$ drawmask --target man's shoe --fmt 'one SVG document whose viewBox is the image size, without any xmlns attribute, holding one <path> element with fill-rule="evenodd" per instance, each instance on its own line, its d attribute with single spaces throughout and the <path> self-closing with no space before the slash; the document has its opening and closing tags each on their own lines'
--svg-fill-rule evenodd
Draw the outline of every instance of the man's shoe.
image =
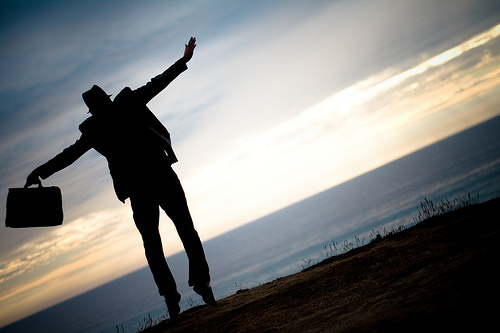
<svg viewBox="0 0 500 333">
<path fill-rule="evenodd" d="M 164 296 L 170 319 L 174 319 L 178 316 L 180 312 L 180 308 L 179 303 L 181 299 L 181 295 L 177 293 L 176 294 L 168 295 L 169 296 Z"/>
<path fill-rule="evenodd" d="M 193 288 L 194 291 L 201 296 L 202 296 L 203 301 L 207 304 L 214 307 L 218 307 L 218 304 L 215 299 L 212 290 L 212 288 L 204 285 L 195 285 Z"/>
</svg>

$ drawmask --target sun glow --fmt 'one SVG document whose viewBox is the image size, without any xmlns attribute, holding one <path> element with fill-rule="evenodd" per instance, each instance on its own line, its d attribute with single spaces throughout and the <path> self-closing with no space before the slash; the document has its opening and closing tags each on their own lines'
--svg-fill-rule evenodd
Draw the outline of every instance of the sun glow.
<svg viewBox="0 0 500 333">
<path fill-rule="evenodd" d="M 215 236 L 213 225 L 219 231 L 226 231 L 238 225 L 271 212 L 264 202 L 272 202 L 275 210 L 276 204 L 297 201 L 418 149 L 492 116 L 491 112 L 485 114 L 470 112 L 469 123 L 454 124 L 444 131 L 422 137 L 419 141 L 410 143 L 406 136 L 414 136 L 420 126 L 429 126 L 432 117 L 442 117 L 448 109 L 494 88 L 500 84 L 500 56 L 488 54 L 479 59 L 473 68 L 456 70 L 462 55 L 495 39 L 500 33 L 500 24 L 493 28 L 453 48 L 398 74 L 396 69 L 390 69 L 353 85 L 320 102 L 292 118 L 256 135 L 240 137 L 234 145 L 234 149 L 219 160 L 194 174 L 184 182 L 193 203 L 193 211 L 197 220 L 210 227 L 202 231 L 211 236 Z M 280 171 L 292 168 L 300 180 Z M 264 184 L 271 181 L 276 185 L 271 192 Z M 234 201 L 235 196 L 241 204 L 231 204 L 229 208 L 225 203 Z M 224 211 L 226 218 L 221 219 L 218 214 L 219 209 Z M 302 187 L 302 195 L 297 196 L 297 189 Z M 203 193 L 218 193 L 208 198 Z"/>
</svg>

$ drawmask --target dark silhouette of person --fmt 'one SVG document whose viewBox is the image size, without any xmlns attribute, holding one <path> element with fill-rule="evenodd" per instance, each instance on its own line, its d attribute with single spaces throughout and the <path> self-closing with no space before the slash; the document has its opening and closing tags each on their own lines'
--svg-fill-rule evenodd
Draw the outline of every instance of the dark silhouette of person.
<svg viewBox="0 0 500 333">
<path fill-rule="evenodd" d="M 153 78 L 145 85 L 135 90 L 125 87 L 112 101 L 109 95 L 97 85 L 82 94 L 83 100 L 89 109 L 90 117 L 80 124 L 81 138 L 46 163 L 36 168 L 27 178 L 26 186 L 36 184 L 58 171 L 70 165 L 86 152 L 93 148 L 107 159 L 116 195 L 122 203 L 129 197 L 135 223 L 142 237 L 147 260 L 160 294 L 164 297 L 171 318 L 176 317 L 180 311 L 179 303 L 181 298 L 174 279 L 165 259 L 159 229 L 159 206 L 163 209 L 174 224 L 185 249 L 189 262 L 189 276 L 188 283 L 203 299 L 208 305 L 217 306 L 210 284 L 209 268 L 199 236 L 194 227 L 182 186 L 171 166 L 177 159 L 172 146 L 169 132 L 148 108 L 146 104 L 166 87 L 180 74 L 187 69 L 187 63 L 192 57 L 197 42 L 193 36 L 185 47 L 184 56 L 161 74 Z"/>
</svg>

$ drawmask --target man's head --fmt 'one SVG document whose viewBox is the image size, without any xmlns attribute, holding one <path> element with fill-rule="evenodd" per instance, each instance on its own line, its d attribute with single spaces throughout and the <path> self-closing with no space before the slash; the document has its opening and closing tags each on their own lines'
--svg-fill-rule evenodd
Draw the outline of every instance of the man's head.
<svg viewBox="0 0 500 333">
<path fill-rule="evenodd" d="M 98 115 L 98 116 L 102 115 L 112 107 L 112 102 L 110 98 L 111 95 L 106 94 L 106 93 L 103 89 L 96 85 L 94 85 L 91 89 L 83 93 L 82 97 L 85 103 L 89 108 L 89 112 L 93 115 Z"/>
</svg>

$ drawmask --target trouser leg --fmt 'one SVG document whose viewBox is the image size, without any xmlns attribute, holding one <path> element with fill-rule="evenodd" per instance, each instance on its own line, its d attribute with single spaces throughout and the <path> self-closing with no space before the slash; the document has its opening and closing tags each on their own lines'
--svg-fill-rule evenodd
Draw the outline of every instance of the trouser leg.
<svg viewBox="0 0 500 333">
<path fill-rule="evenodd" d="M 177 287 L 173 276 L 165 259 L 160 235 L 158 227 L 159 225 L 159 208 L 157 203 L 146 195 L 137 195 L 130 198 L 134 221 L 142 237 L 147 260 L 155 282 L 159 289 L 159 293 L 164 296 L 173 295 L 177 295 Z"/>
<path fill-rule="evenodd" d="M 193 223 L 188 207 L 184 191 L 175 173 L 172 170 L 169 174 L 169 181 L 167 195 L 163 195 L 159 204 L 173 222 L 187 254 L 189 262 L 189 274 L 188 285 L 191 286 L 204 284 L 210 281 L 209 268 L 201 241 Z"/>
</svg>

